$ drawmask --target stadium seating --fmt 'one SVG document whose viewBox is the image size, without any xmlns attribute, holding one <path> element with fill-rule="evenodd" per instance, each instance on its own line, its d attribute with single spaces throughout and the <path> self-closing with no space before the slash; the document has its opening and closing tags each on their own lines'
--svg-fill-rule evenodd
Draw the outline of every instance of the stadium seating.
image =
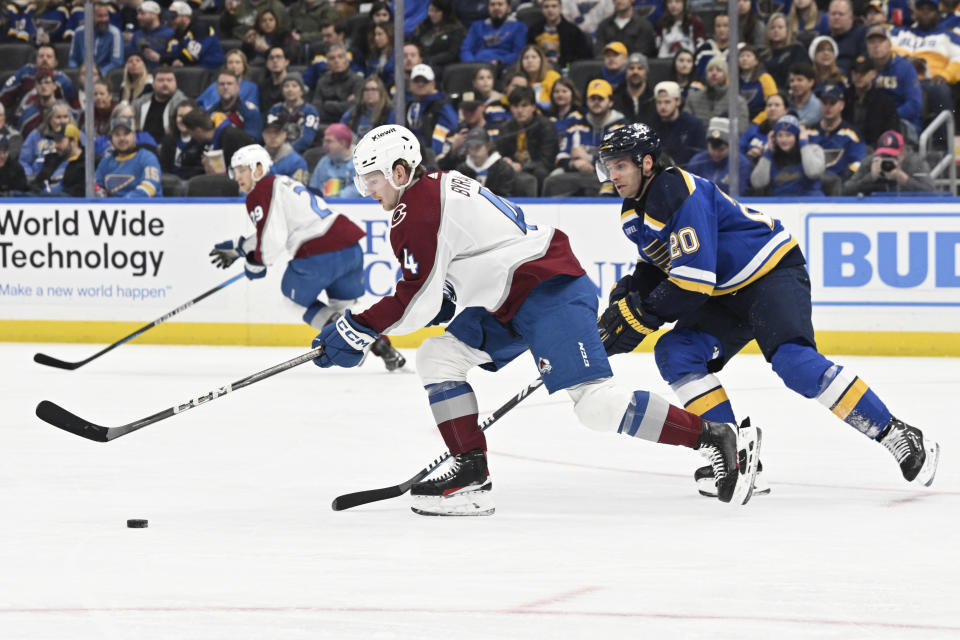
<svg viewBox="0 0 960 640">
<path fill-rule="evenodd" d="M 603 64 L 602 60 L 591 59 L 587 60 L 579 60 L 571 63 L 568 76 L 577 88 L 581 96 L 585 94 L 586 87 L 590 80 L 600 76 Z"/>
<path fill-rule="evenodd" d="M 324 148 L 317 146 L 307 149 L 302 155 L 308 166 L 308 169 L 311 175 L 319 161 L 325 155 Z"/>
<path fill-rule="evenodd" d="M 187 182 L 186 193 L 187 197 L 235 197 L 239 195 L 239 191 L 237 183 L 223 175 L 214 175 L 199 175 L 192 178 Z"/>
<path fill-rule="evenodd" d="M 448 96 L 458 96 L 472 87 L 473 76 L 478 68 L 485 66 L 485 63 L 473 62 L 465 63 L 452 63 L 445 66 L 441 83 L 441 91 Z"/>
<path fill-rule="evenodd" d="M 177 67 L 173 69 L 177 80 L 177 86 L 186 95 L 190 97 L 197 97 L 206 89 L 209 84 L 209 73 L 207 69 L 203 67 Z"/>
<path fill-rule="evenodd" d="M 32 62 L 35 58 L 34 48 L 28 44 L 16 42 L 10 43 L 0 43 L 0 71 L 16 71 L 29 62 Z"/>
</svg>

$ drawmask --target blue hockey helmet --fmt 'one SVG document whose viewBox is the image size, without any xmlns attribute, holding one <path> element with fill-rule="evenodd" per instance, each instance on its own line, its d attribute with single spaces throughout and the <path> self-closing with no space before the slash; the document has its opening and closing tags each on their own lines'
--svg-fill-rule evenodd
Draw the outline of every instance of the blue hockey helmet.
<svg viewBox="0 0 960 640">
<path fill-rule="evenodd" d="M 661 150 L 661 143 L 658 135 L 648 125 L 641 123 L 633 123 L 608 132 L 603 138 L 598 150 L 596 169 L 598 178 L 602 183 L 610 179 L 605 164 L 606 160 L 617 157 L 629 156 L 637 166 L 642 166 L 642 159 L 649 154 L 655 162 L 659 159 Z"/>
</svg>

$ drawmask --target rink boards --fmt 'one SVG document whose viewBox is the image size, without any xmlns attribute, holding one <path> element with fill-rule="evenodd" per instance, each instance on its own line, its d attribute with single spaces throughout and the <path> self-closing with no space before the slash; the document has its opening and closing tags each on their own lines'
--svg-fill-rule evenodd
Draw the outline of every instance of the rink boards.
<svg viewBox="0 0 960 640">
<path fill-rule="evenodd" d="M 111 343 L 242 271 L 239 262 L 226 272 L 210 265 L 208 253 L 215 243 L 253 232 L 240 200 L 5 200 L 0 210 L 0 341 Z M 898 199 L 748 200 L 748 205 L 781 220 L 803 249 L 811 276 L 818 343 L 826 352 L 874 355 L 960 355 L 960 201 L 952 199 Z M 300 310 L 280 294 L 281 263 L 269 269 L 265 280 L 237 282 L 136 339 L 144 343 L 286 345 L 308 345 L 315 332 L 300 322 Z M 618 201 L 610 199 L 571 200 L 520 200 L 528 223 L 555 226 L 564 230 L 602 298 L 617 279 L 634 266 L 636 251 L 620 231 Z M 360 306 L 367 306 L 393 290 L 399 266 L 389 247 L 389 215 L 376 205 L 353 201 L 334 205 L 365 229 L 366 294 Z M 438 328 L 396 338 L 398 345 L 412 347 Z M 654 341 L 647 340 L 641 347 L 649 351 Z"/>
</svg>

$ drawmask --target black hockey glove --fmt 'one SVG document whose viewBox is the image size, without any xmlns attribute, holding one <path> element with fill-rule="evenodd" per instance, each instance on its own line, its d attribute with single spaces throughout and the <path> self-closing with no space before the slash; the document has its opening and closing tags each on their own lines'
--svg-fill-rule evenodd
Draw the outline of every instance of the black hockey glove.
<svg viewBox="0 0 960 640">
<path fill-rule="evenodd" d="M 629 273 L 621 278 L 614 286 L 611 290 L 608 299 L 608 304 L 612 305 L 618 301 L 626 297 L 632 289 L 634 277 L 632 273 Z"/>
<path fill-rule="evenodd" d="M 658 329 L 663 322 L 657 316 L 644 311 L 641 299 L 637 293 L 631 293 L 609 306 L 603 313 L 598 321 L 598 329 L 607 354 L 611 356 L 617 354 L 631 352 L 640 344 L 645 337 Z"/>
<path fill-rule="evenodd" d="M 209 254 L 212 258 L 211 263 L 220 268 L 225 269 L 232 265 L 238 258 L 246 255 L 242 247 L 244 238 L 240 237 L 237 241 L 229 240 L 216 244 L 214 248 Z"/>
</svg>

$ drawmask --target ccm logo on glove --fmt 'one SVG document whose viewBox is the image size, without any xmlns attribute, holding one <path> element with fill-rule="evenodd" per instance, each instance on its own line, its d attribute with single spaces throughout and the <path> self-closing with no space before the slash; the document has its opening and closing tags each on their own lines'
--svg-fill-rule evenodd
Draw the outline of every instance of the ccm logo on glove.
<svg viewBox="0 0 960 640">
<path fill-rule="evenodd" d="M 356 331 L 343 315 L 336 321 L 336 327 L 339 334 L 347 344 L 359 351 L 363 351 L 373 343 L 377 338 L 365 333 Z"/>
</svg>

